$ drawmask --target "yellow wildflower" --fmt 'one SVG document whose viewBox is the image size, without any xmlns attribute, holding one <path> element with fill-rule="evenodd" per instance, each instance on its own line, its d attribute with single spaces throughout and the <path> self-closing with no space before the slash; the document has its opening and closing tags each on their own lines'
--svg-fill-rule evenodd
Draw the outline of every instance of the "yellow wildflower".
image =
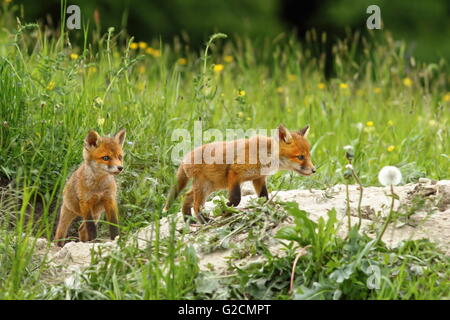
<svg viewBox="0 0 450 320">
<path fill-rule="evenodd" d="M 144 51 L 148 54 L 152 55 L 154 57 L 160 57 L 161 55 L 161 54 L 160 50 L 151 48 L 152 47 L 149 47 Z"/>
<path fill-rule="evenodd" d="M 367 127 L 373 127 L 374 126 L 374 122 L 372 121 L 367 121 L 366 124 Z"/>
<path fill-rule="evenodd" d="M 320 89 L 325 89 L 326 87 L 325 83 L 320 83 L 316 86 Z"/>
<path fill-rule="evenodd" d="M 394 151 L 395 147 L 394 145 L 390 145 L 387 149 L 388 152 L 390 152 Z"/>
<path fill-rule="evenodd" d="M 141 40 L 138 44 L 139 48 L 142 49 L 146 49 L 147 47 L 147 43 L 142 41 Z"/>
<path fill-rule="evenodd" d="M 91 74 L 97 72 L 97 68 L 94 66 L 90 66 L 88 69 L 88 74 Z"/>
<path fill-rule="evenodd" d="M 224 57 L 224 61 L 228 63 L 231 63 L 233 61 L 233 57 L 230 55 L 228 55 Z"/>
<path fill-rule="evenodd" d="M 239 89 L 238 92 L 238 96 L 242 97 L 246 95 L 246 92 L 243 90 Z"/>
<path fill-rule="evenodd" d="M 284 92 L 284 88 L 282 87 L 278 87 L 277 89 L 276 87 L 276 92 L 281 94 L 282 93 Z"/>
<path fill-rule="evenodd" d="M 394 126 L 394 122 L 391 120 L 390 119 L 387 123 L 388 126 Z"/>
<path fill-rule="evenodd" d="M 143 91 L 145 88 L 145 84 L 140 82 L 140 83 L 137 84 L 137 88 L 139 91 Z"/>
<path fill-rule="evenodd" d="M 411 85 L 412 87 L 413 81 L 408 77 L 407 77 L 403 79 L 403 82 L 404 86 L 410 87 Z"/>
<path fill-rule="evenodd" d="M 309 95 L 306 95 L 304 99 L 304 103 L 305 105 L 309 105 L 312 104 L 313 100 L 313 96 Z"/>
<path fill-rule="evenodd" d="M 449 92 L 445 94 L 443 98 L 444 101 L 446 102 L 450 102 L 450 92 Z"/>
<path fill-rule="evenodd" d="M 56 84 L 54 81 L 50 81 L 47 86 L 46 89 L 50 91 L 53 90 Z"/>
<path fill-rule="evenodd" d="M 246 119 L 247 121 L 251 121 L 253 119 L 251 117 L 247 117 Z"/>
<path fill-rule="evenodd" d="M 381 93 L 381 88 L 377 87 L 376 86 L 373 90 L 374 93 L 377 94 Z"/>
<path fill-rule="evenodd" d="M 161 51 L 157 49 L 152 49 L 150 53 L 153 57 L 157 58 L 161 56 Z"/>
<path fill-rule="evenodd" d="M 213 71 L 217 73 L 220 73 L 222 70 L 223 72 L 224 66 L 223 64 L 215 64 L 213 68 Z"/>
<path fill-rule="evenodd" d="M 182 65 L 186 65 L 187 63 L 187 59 L 185 58 L 180 58 L 177 60 L 177 64 Z"/>
<path fill-rule="evenodd" d="M 291 111 L 293 110 L 289 107 L 287 107 L 286 111 L 289 113 L 293 112 Z"/>
<path fill-rule="evenodd" d="M 97 123 L 99 126 L 103 126 L 104 122 L 105 124 L 105 119 L 103 118 L 99 118 L 97 119 Z"/>
<path fill-rule="evenodd" d="M 243 112 L 238 112 L 238 116 L 241 118 L 243 118 L 244 115 Z"/>
<path fill-rule="evenodd" d="M 130 49 L 135 50 L 138 48 L 138 43 L 134 42 L 133 41 L 130 45 Z"/>
<path fill-rule="evenodd" d="M 297 78 L 297 76 L 293 74 L 289 74 L 288 77 L 288 81 L 291 81 L 292 82 L 296 80 Z"/>
<path fill-rule="evenodd" d="M 138 72 L 141 74 L 145 73 L 146 68 L 144 68 L 146 67 L 142 65 L 138 67 Z"/>
<path fill-rule="evenodd" d="M 339 85 L 340 89 L 348 89 L 349 85 L 346 83 L 342 83 Z"/>
<path fill-rule="evenodd" d="M 71 59 L 74 60 L 78 59 L 79 55 L 78 57 L 78 54 L 74 53 L 71 53 L 70 56 Z"/>
<path fill-rule="evenodd" d="M 437 121 L 433 119 L 432 119 L 428 121 L 428 124 L 432 127 L 436 126 L 437 125 Z"/>
</svg>

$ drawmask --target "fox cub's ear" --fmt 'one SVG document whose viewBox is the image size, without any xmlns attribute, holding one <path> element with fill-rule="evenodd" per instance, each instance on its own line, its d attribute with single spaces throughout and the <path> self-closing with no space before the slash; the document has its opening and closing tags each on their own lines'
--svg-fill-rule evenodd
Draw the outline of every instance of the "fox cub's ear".
<svg viewBox="0 0 450 320">
<path fill-rule="evenodd" d="M 125 129 L 121 129 L 118 133 L 117 132 L 114 138 L 118 141 L 117 142 L 122 145 L 123 145 L 125 139 L 126 133 Z"/>
<path fill-rule="evenodd" d="M 308 124 L 307 126 L 303 128 L 298 131 L 299 134 L 306 138 L 310 130 L 310 126 Z"/>
<path fill-rule="evenodd" d="M 89 148 L 94 147 L 98 147 L 101 138 L 99 134 L 95 131 L 91 129 L 85 139 L 85 147 Z"/>
<path fill-rule="evenodd" d="M 280 124 L 278 127 L 278 131 L 280 140 L 281 140 L 288 144 L 291 143 L 292 139 L 291 133 L 289 131 L 284 125 Z"/>
</svg>

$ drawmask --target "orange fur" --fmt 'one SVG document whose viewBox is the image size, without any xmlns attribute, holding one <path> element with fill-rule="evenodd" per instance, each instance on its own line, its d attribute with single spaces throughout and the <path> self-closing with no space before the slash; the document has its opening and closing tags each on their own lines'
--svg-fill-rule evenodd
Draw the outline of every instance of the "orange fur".
<svg viewBox="0 0 450 320">
<path fill-rule="evenodd" d="M 113 137 L 100 137 L 97 132 L 93 131 L 89 132 L 85 140 L 83 154 L 84 161 L 81 165 L 70 177 L 66 183 L 63 193 L 63 201 L 60 213 L 59 221 L 54 239 L 59 246 L 63 246 L 65 237 L 70 226 L 74 219 L 78 216 L 82 217 L 83 221 L 79 229 L 79 239 L 82 241 L 90 241 L 96 238 L 96 223 L 99 219 L 102 212 L 106 212 L 107 221 L 111 223 L 110 228 L 110 235 L 113 240 L 118 234 L 118 210 L 116 200 L 116 194 L 117 188 L 114 176 L 122 171 L 123 167 L 123 152 L 122 148 L 125 137 L 125 130 L 121 130 Z"/>
<path fill-rule="evenodd" d="M 273 172 L 266 175 L 261 175 L 261 169 L 265 167 L 261 160 L 260 150 L 258 146 L 262 143 L 267 145 L 269 151 L 273 142 L 272 138 L 264 136 L 256 136 L 249 139 L 243 139 L 226 142 L 216 142 L 203 145 L 193 150 L 185 156 L 178 170 L 177 177 L 177 183 L 173 188 L 165 206 L 164 211 L 168 210 L 171 202 L 186 185 L 189 179 L 193 179 L 192 189 L 186 194 L 182 211 L 186 216 L 190 216 L 192 206 L 196 218 L 199 222 L 203 222 L 207 219 L 201 215 L 201 209 L 208 195 L 214 191 L 225 189 L 229 191 L 229 205 L 237 206 L 240 201 L 240 184 L 246 181 L 252 181 L 256 192 L 258 196 L 268 198 L 266 179 Z M 278 160 L 280 165 L 279 170 L 292 170 L 303 175 L 310 175 L 316 171 L 310 159 L 310 146 L 306 138 L 310 126 L 292 133 L 281 124 L 278 128 L 279 138 Z M 209 154 L 222 161 L 222 163 L 209 163 L 202 162 L 198 164 L 193 163 L 195 159 L 203 159 L 204 153 Z M 226 161 L 227 157 L 227 150 L 235 149 L 231 163 Z M 243 155 L 244 159 L 239 163 L 238 154 Z M 251 163 L 250 159 L 257 159 Z"/>
</svg>

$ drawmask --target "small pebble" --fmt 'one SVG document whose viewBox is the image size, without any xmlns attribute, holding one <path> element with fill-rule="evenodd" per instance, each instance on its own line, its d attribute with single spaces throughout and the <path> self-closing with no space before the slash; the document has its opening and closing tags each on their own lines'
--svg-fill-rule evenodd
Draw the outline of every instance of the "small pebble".
<svg viewBox="0 0 450 320">
<path fill-rule="evenodd" d="M 37 239 L 36 243 L 36 247 L 39 251 L 39 249 L 44 249 L 47 245 L 47 240 L 43 238 L 38 238 L 40 239 Z"/>
</svg>

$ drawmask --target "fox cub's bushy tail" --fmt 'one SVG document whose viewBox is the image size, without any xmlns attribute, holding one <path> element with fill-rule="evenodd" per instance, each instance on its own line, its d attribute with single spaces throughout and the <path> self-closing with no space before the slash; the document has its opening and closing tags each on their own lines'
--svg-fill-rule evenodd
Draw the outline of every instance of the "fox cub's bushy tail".
<svg viewBox="0 0 450 320">
<path fill-rule="evenodd" d="M 178 169 L 176 177 L 176 181 L 175 183 L 171 188 L 167 197 L 167 199 L 165 205 L 163 209 L 163 212 L 167 212 L 169 209 L 172 203 L 177 197 L 181 191 L 185 188 L 189 180 L 189 178 L 186 174 L 182 166 L 181 165 Z"/>
</svg>

